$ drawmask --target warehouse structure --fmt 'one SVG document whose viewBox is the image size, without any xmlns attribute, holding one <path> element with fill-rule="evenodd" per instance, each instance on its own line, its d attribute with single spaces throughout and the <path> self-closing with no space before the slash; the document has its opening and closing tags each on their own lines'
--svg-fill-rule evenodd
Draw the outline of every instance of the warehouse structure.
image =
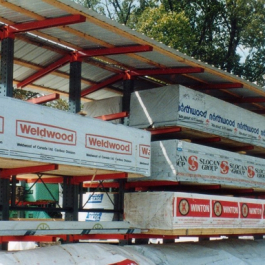
<svg viewBox="0 0 265 265">
<path fill-rule="evenodd" d="M 65 240 L 75 241 L 80 239 L 113 237 L 120 239 L 159 237 L 171 239 L 181 235 L 207 235 L 248 234 L 263 235 L 265 230 L 264 218 L 264 181 L 265 129 L 263 125 L 265 106 L 265 90 L 259 86 L 192 58 L 70 1 L 61 0 L 15 1 L 0 1 L 1 76 L 0 85 L 1 104 L 0 113 L 0 198 L 2 227 L 1 242 L 16 240 L 26 240 L 43 241 L 52 240 L 59 235 Z M 211 223 L 212 207 L 232 207 L 238 214 L 223 217 L 233 219 L 230 223 L 226 223 L 204 232 L 203 227 L 188 227 L 184 219 L 197 217 L 188 214 L 187 204 L 191 206 L 190 198 L 197 198 L 197 207 L 205 209 L 200 198 L 176 194 L 186 198 L 182 213 L 178 210 L 175 217 L 184 216 L 183 227 L 167 226 L 158 222 L 146 232 L 145 224 L 129 218 L 131 207 L 140 215 L 139 205 L 130 204 L 137 199 L 128 195 L 125 201 L 126 215 L 123 222 L 124 191 L 159 191 L 201 193 L 211 197 L 208 202 L 209 214 L 202 217 Z M 117 193 L 113 210 L 92 209 L 92 212 L 115 212 L 114 221 L 106 224 L 85 222 L 77 223 L 79 212 L 88 212 L 82 201 L 84 188 L 116 189 Z M 61 183 L 63 190 L 63 204 L 58 206 L 58 199 L 53 197 L 53 205 L 46 202 L 24 202 L 16 197 L 17 181 L 43 185 Z M 43 211 L 65 213 L 67 223 L 48 221 L 44 223 L 37 221 L 9 221 L 11 211 Z M 69 98 L 69 113 L 36 105 L 60 98 Z M 41 95 L 26 102 L 11 99 L 14 87 L 33 91 Z M 236 200 L 232 202 L 215 204 L 214 194 L 248 198 L 244 201 Z M 199 161 L 209 161 L 203 165 L 207 173 L 188 174 L 188 164 L 197 170 Z M 252 215 L 244 227 L 237 222 L 245 218 L 242 209 L 252 210 Z M 219 172 L 221 164 L 223 171 L 228 164 L 230 172 Z M 217 156 L 221 158 L 210 163 L 210 158 Z M 165 149 L 168 140 L 173 141 Z M 85 112 L 80 109 L 83 103 Z M 198 160 L 198 154 L 204 157 Z M 152 154 L 150 160 L 150 145 Z M 249 198 L 259 199 L 254 201 Z"/>
</svg>

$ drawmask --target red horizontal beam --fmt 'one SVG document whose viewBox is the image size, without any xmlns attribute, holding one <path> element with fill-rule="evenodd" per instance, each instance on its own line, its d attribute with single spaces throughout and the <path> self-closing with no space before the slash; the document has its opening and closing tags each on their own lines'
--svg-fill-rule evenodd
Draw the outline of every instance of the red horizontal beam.
<svg viewBox="0 0 265 265">
<path fill-rule="evenodd" d="M 91 49 L 80 51 L 77 52 L 79 57 L 86 57 L 99 56 L 108 55 L 123 54 L 141 52 L 145 52 L 152 51 L 153 49 L 153 47 L 149 45 L 136 45 L 132 46 L 125 46 L 109 48 L 105 48 Z"/>
<path fill-rule="evenodd" d="M 66 240 L 72 241 L 83 240 L 94 240 L 99 239 L 106 240 L 110 239 L 115 240 L 115 239 L 120 240 L 126 239 L 127 238 L 129 234 L 124 234 L 126 235 L 120 234 L 89 234 L 85 235 L 69 235 L 66 237 L 58 235 L 58 237 L 62 238 Z M 130 264 L 136 264 L 134 263 L 127 263 Z M 114 263 L 117 264 L 119 263 Z"/>
<path fill-rule="evenodd" d="M 27 78 L 21 82 L 17 84 L 17 88 L 18 87 L 22 88 L 30 84 L 53 71 L 63 66 L 68 63 L 71 59 L 71 55 L 66 55 L 53 63 L 37 72 L 31 76 Z"/>
<path fill-rule="evenodd" d="M 19 241 L 23 242 L 24 241 L 44 242 L 55 242 L 56 240 L 56 236 L 36 236 L 32 235 L 34 236 L 1 236 L 0 238 L 0 242 L 4 242 Z"/>
<path fill-rule="evenodd" d="M 48 102 L 59 99 L 60 98 L 60 94 L 56 93 L 53 93 L 53 94 L 42 96 L 43 97 L 33 98 L 26 101 L 34 104 L 40 104 Z"/>
<path fill-rule="evenodd" d="M 117 119 L 124 118 L 129 116 L 129 113 L 127 112 L 119 112 L 121 113 L 110 114 L 99 116 L 94 118 L 99 119 L 106 121 L 114 120 Z"/>
<path fill-rule="evenodd" d="M 119 183 L 117 182 L 104 182 L 103 185 L 106 188 L 119 188 Z M 97 188 L 98 186 L 98 182 L 93 182 L 91 183 L 83 183 L 83 187 L 86 188 Z"/>
<path fill-rule="evenodd" d="M 48 165 L 32 166 L 19 168 L 5 169 L 1 169 L 0 172 L 0 178 L 8 178 L 13 175 L 26 174 L 42 172 L 49 171 L 58 170 L 59 166 L 55 164 L 50 164 Z"/>
<path fill-rule="evenodd" d="M 265 114 L 265 109 L 258 109 L 254 110 L 248 110 L 258 114 Z"/>
<path fill-rule="evenodd" d="M 86 17 L 78 14 L 74 15 L 66 16 L 63 17 L 51 18 L 39 21 L 36 21 L 23 23 L 12 25 L 9 26 L 9 30 L 13 33 L 28 32 L 26 31 L 38 30 L 47 28 L 60 26 L 78 23 L 84 22 L 86 21 Z"/>
<path fill-rule="evenodd" d="M 242 151 L 246 151 L 253 150 L 254 148 L 254 146 L 250 145 L 248 146 L 243 146 L 233 147 L 227 148 L 227 150 L 237 152 Z"/>
<path fill-rule="evenodd" d="M 181 132 L 181 127 L 172 127 L 168 128 L 162 128 L 150 129 L 146 129 L 151 132 L 151 135 L 157 135 L 171 133 Z"/>
<path fill-rule="evenodd" d="M 199 73 L 204 72 L 204 69 L 199 67 L 180 67 L 176 68 L 171 68 L 153 69 L 146 69 L 130 71 L 126 72 L 128 74 L 132 76 L 142 76 L 147 75 L 149 76 L 153 75 L 157 75 L 176 74 L 182 74 L 195 73 Z"/>
<path fill-rule="evenodd" d="M 237 194 L 242 194 L 240 193 L 244 194 L 249 193 L 253 193 L 254 191 L 254 189 L 250 188 L 248 189 L 226 189 L 225 188 L 224 193 Z"/>
<path fill-rule="evenodd" d="M 202 138 L 192 139 L 191 141 L 195 143 L 210 143 L 219 142 L 221 141 L 221 137 L 212 137 L 210 138 Z"/>
<path fill-rule="evenodd" d="M 115 173 L 111 174 L 102 174 L 94 176 L 93 175 L 83 176 L 74 176 L 72 179 L 72 184 L 77 184 L 81 182 L 88 181 L 96 181 L 103 180 L 120 179 L 124 179 L 128 178 L 128 174 L 126 173 Z"/>
<path fill-rule="evenodd" d="M 237 104 L 236 103 L 240 104 L 245 103 L 263 103 L 265 102 L 265 98 L 263 97 L 249 97 L 245 98 L 225 99 L 226 98 L 222 99 L 228 102 L 233 103 Z"/>
<path fill-rule="evenodd" d="M 192 87 L 196 89 L 203 90 L 214 89 L 212 90 L 216 89 L 214 90 L 221 89 L 229 89 L 242 88 L 243 86 L 243 84 L 241 83 L 221 83 L 217 84 L 205 84 L 193 86 Z"/>
<path fill-rule="evenodd" d="M 32 178 L 26 179 L 27 183 L 41 182 L 48 183 L 63 183 L 63 177 L 53 177 L 45 178 L 47 177 L 42 177 L 40 181 L 40 179 L 37 180 L 36 178 Z M 25 178 L 22 178 L 18 177 L 15 179 L 20 180 L 25 180 Z"/>
<path fill-rule="evenodd" d="M 93 85 L 88 88 L 81 91 L 81 96 L 83 97 L 96 91 L 107 86 L 117 82 L 118 81 L 123 79 L 123 74 L 119 74 L 111 77 L 100 83 Z"/>
</svg>

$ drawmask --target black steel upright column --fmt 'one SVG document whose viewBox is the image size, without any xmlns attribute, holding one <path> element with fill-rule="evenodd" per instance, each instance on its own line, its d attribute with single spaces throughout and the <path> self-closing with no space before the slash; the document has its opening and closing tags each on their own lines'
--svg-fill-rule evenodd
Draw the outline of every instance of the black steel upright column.
<svg viewBox="0 0 265 265">
<path fill-rule="evenodd" d="M 1 43 L 1 65 L 0 86 L 0 94 L 1 96 L 5 96 L 12 97 L 13 95 L 13 70 L 14 50 L 14 39 L 12 38 L 4 38 Z"/>
<path fill-rule="evenodd" d="M 81 61 L 74 61 L 70 63 L 70 69 L 69 92 L 69 112 L 76 113 L 80 111 L 81 107 Z M 65 221 L 78 221 L 79 195 L 79 185 L 72 184 L 71 179 L 73 177 L 64 177 L 63 190 L 63 208 L 69 208 L 73 209 L 69 212 L 65 212 Z"/>
<path fill-rule="evenodd" d="M 127 79 L 123 81 L 123 90 L 122 107 L 122 111 L 130 112 L 130 108 L 131 94 L 134 90 L 134 80 L 132 79 Z M 115 216 L 115 220 L 120 221 L 124 220 L 123 219 L 123 216 L 124 198 L 125 185 L 126 181 L 125 179 L 121 179 L 123 180 L 118 180 L 119 184 L 119 189 L 118 198 L 115 202 L 114 209 L 121 213 L 117 214 L 119 215 L 113 215 Z M 129 121 L 128 118 L 124 118 L 121 122 L 125 125 L 129 125 Z"/>
<path fill-rule="evenodd" d="M 64 176 L 63 179 L 64 179 L 63 186 L 63 208 L 67 209 L 68 207 L 70 211 L 66 211 L 65 214 L 65 221 L 78 221 L 78 199 L 79 189 L 79 185 L 75 185 L 71 183 L 71 179 L 74 178 L 69 176 Z"/>
<path fill-rule="evenodd" d="M 1 44 L 1 59 L 0 82 L 0 96 L 4 96 L 11 97 L 13 96 L 13 72 L 14 50 L 14 38 L 8 38 L 10 37 L 2 39 Z M 9 208 L 10 188 L 10 179 L 0 179 L 0 220 L 9 220 Z M 8 244 L 3 242 L 0 246 L 1 250 L 7 250 Z"/>
<path fill-rule="evenodd" d="M 76 113 L 77 113 L 80 111 L 81 107 L 81 64 L 83 64 L 79 61 L 75 61 L 70 63 L 70 74 L 69 97 L 69 112 Z"/>
<path fill-rule="evenodd" d="M 132 79 L 127 79 L 123 81 L 123 90 L 122 107 L 122 111 L 130 112 L 130 108 L 131 94 L 134 90 L 134 80 Z M 125 125 L 129 125 L 128 122 L 128 118 L 124 118 L 123 120 L 123 124 Z"/>
</svg>

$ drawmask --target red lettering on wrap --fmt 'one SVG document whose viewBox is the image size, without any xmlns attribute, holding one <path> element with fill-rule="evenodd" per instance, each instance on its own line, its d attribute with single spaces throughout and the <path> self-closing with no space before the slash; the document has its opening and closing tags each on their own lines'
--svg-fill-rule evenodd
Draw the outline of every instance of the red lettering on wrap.
<svg viewBox="0 0 265 265">
<path fill-rule="evenodd" d="M 116 153 L 126 155 L 131 155 L 132 153 L 132 144 L 131 142 L 115 138 L 108 137 L 99 135 L 86 134 L 86 148 L 105 152 Z"/>
<path fill-rule="evenodd" d="M 150 152 L 150 147 L 151 146 L 147 145 L 140 144 L 139 147 L 139 156 L 143 158 L 150 159 L 150 155 L 151 151 Z"/>
<path fill-rule="evenodd" d="M 26 121 L 18 120 L 16 122 L 16 136 L 29 139 L 46 142 L 67 145 L 76 145 L 76 132 L 71 130 L 70 130 L 60 127 L 44 124 Z"/>
</svg>

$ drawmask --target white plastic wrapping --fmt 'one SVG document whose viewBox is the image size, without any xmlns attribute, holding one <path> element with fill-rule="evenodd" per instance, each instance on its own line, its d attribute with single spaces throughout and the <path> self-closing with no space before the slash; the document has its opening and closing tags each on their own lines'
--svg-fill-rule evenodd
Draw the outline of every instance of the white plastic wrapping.
<svg viewBox="0 0 265 265">
<path fill-rule="evenodd" d="M 204 132 L 222 136 L 228 138 L 238 141 L 264 147 L 265 145 L 265 117 L 251 112 L 231 104 L 210 96 L 179 85 L 172 85 L 164 87 L 134 92 L 131 99 L 130 126 L 141 128 L 145 128 L 151 126 L 155 127 L 172 126 L 180 126 Z"/>
<path fill-rule="evenodd" d="M 83 208 L 86 209 L 105 209 L 109 210 L 114 209 L 115 197 L 117 194 L 113 193 L 99 192 L 88 192 L 84 194 L 83 195 Z M 79 212 L 78 215 L 78 220 L 81 221 L 90 221 L 94 222 L 103 221 L 112 221 L 114 216 L 114 213 L 94 212 Z"/>
<path fill-rule="evenodd" d="M 190 182 L 227 185 L 240 187 L 265 188 L 265 160 L 263 159 L 222 150 L 191 143 L 179 140 L 165 140 L 165 141 L 151 142 L 151 155 L 152 159 L 151 170 L 151 176 L 148 180 L 162 180 L 173 181 Z"/>
<path fill-rule="evenodd" d="M 150 176 L 150 157 L 141 157 L 142 149 L 148 147 L 150 151 L 150 133 L 121 125 L 116 125 L 88 117 L 83 117 L 79 115 L 66 112 L 5 97 L 0 97 L 0 157 L 30 161 L 39 161 L 47 163 L 53 163 L 71 165 L 80 167 L 97 168 L 116 171 L 135 173 L 146 176 Z"/>
<path fill-rule="evenodd" d="M 90 117 L 96 117 L 104 115 L 113 114 L 118 113 L 122 111 L 122 97 L 113 97 L 111 98 L 103 99 L 84 103 L 83 108 L 83 109 L 87 114 Z M 120 119 L 115 120 L 111 121 L 111 123 L 116 123 L 114 124 L 120 123 Z"/>
<path fill-rule="evenodd" d="M 125 220 L 134 226 L 143 229 L 157 229 L 172 230 L 177 229 L 200 228 L 204 229 L 211 228 L 265 228 L 265 217 L 264 208 L 265 200 L 219 196 L 172 192 L 138 192 L 125 194 L 124 212 Z"/>
</svg>

